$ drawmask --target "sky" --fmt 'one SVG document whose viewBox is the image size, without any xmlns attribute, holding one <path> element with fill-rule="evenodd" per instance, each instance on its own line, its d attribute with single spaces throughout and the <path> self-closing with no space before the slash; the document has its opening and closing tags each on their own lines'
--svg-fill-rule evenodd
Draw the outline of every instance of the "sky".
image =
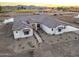
<svg viewBox="0 0 79 59">
<path fill-rule="evenodd" d="M 56 4 L 60 5 L 73 6 L 79 6 L 79 0 L 0 0 L 0 2 L 29 2 L 35 4 L 33 3 L 38 4 L 36 3 L 43 4 Z"/>
</svg>

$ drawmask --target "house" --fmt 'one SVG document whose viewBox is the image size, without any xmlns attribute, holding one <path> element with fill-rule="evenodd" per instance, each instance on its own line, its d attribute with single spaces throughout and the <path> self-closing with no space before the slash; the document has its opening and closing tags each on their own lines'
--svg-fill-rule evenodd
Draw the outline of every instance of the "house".
<svg viewBox="0 0 79 59">
<path fill-rule="evenodd" d="M 39 15 L 30 16 L 32 22 L 36 24 L 34 25 L 37 26 L 36 29 L 37 31 L 39 27 L 48 34 L 51 35 L 56 34 L 60 34 L 66 32 L 74 31 L 79 30 L 79 29 L 78 29 L 74 27 L 70 26 L 71 25 L 66 23 L 62 21 L 61 21 L 55 17 L 53 16 L 51 16 L 45 14 Z"/>
<path fill-rule="evenodd" d="M 74 21 L 75 23 L 79 23 L 79 14 L 75 16 L 74 17 L 75 20 Z"/>
<path fill-rule="evenodd" d="M 28 20 L 30 19 L 24 16 L 16 16 L 14 19 L 14 23 L 12 27 L 13 32 L 15 40 L 16 39 L 29 37 L 33 35 L 33 29 L 32 29 Z"/>
<path fill-rule="evenodd" d="M 3 22 L 3 24 L 6 24 L 12 22 L 13 23 L 14 22 L 14 18 L 8 18 L 10 19 L 5 19 Z"/>
<path fill-rule="evenodd" d="M 74 18 L 79 18 L 79 13 L 76 17 L 75 15 Z"/>
<path fill-rule="evenodd" d="M 4 20 L 4 23 L 13 22 L 12 31 L 13 29 L 13 34 L 15 39 L 24 38 L 28 37 L 33 36 L 33 31 L 35 31 L 33 30 L 38 31 L 40 28 L 48 34 L 50 35 L 54 35 L 57 34 L 55 35 L 61 34 L 65 32 L 68 32 L 75 31 L 79 30 L 79 29 L 78 29 L 74 27 L 70 26 L 70 24 L 68 24 L 65 22 L 61 21 L 57 18 L 55 16 L 51 16 L 44 14 L 40 14 L 42 15 L 35 15 L 25 16 L 27 15 L 19 16 L 15 16 L 15 17 L 10 19 L 10 20 L 5 22 Z"/>
</svg>

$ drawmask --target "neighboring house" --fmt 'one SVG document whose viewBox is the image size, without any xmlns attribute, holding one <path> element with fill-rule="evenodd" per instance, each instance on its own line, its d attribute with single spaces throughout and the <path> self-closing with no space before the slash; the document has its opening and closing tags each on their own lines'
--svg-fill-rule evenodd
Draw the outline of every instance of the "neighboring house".
<svg viewBox="0 0 79 59">
<path fill-rule="evenodd" d="M 73 17 L 75 18 L 74 22 L 79 23 L 79 14 L 76 16 Z"/>
<path fill-rule="evenodd" d="M 79 18 L 79 13 L 76 17 L 75 15 L 74 18 Z"/>
<path fill-rule="evenodd" d="M 30 16 L 30 17 L 33 23 L 34 20 L 36 24 L 37 22 L 37 25 L 38 23 L 37 28 L 39 27 L 48 34 L 52 35 L 55 34 L 60 34 L 66 32 L 74 31 L 79 30 L 77 28 L 73 27 L 66 23 L 62 21 L 61 21 L 55 17 L 53 16 L 46 15 L 44 14 L 45 15 L 41 14 L 43 15 L 38 15 Z"/>
<path fill-rule="evenodd" d="M 22 38 L 24 38 L 29 37 L 33 35 L 33 30 L 30 26 L 30 23 L 28 21 L 29 19 L 24 16 L 16 16 L 14 19 L 14 23 L 12 28 L 14 36 L 15 39 Z"/>
<path fill-rule="evenodd" d="M 9 18 L 11 19 L 6 19 L 2 22 L 5 24 L 12 22 L 14 22 L 14 18 Z"/>
</svg>

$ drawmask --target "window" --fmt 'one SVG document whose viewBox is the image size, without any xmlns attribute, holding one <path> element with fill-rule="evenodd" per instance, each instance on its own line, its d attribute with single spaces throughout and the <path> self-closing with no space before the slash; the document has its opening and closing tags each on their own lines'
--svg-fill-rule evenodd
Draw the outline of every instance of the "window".
<svg viewBox="0 0 79 59">
<path fill-rule="evenodd" d="M 63 31 L 61 30 L 65 28 L 61 26 L 62 27 L 58 27 L 58 32 L 59 32 Z"/>
<path fill-rule="evenodd" d="M 29 23 L 31 22 L 27 21 L 26 20 L 27 24 L 31 24 Z"/>
<path fill-rule="evenodd" d="M 40 24 L 37 24 L 37 27 L 40 28 Z"/>
<path fill-rule="evenodd" d="M 29 31 L 25 31 L 24 34 L 25 35 L 29 34 Z"/>
<path fill-rule="evenodd" d="M 23 30 L 24 34 L 24 35 L 28 35 L 29 34 L 29 30 Z"/>
<path fill-rule="evenodd" d="M 53 27 L 52 30 L 53 32 Z"/>
<path fill-rule="evenodd" d="M 66 27 L 67 26 L 64 26 L 64 30 Z"/>
<path fill-rule="evenodd" d="M 18 31 L 15 32 L 18 33 Z"/>
<path fill-rule="evenodd" d="M 58 32 L 61 32 L 61 28 L 58 28 Z"/>
<path fill-rule="evenodd" d="M 40 24 L 37 24 L 37 29 L 40 29 Z"/>
</svg>

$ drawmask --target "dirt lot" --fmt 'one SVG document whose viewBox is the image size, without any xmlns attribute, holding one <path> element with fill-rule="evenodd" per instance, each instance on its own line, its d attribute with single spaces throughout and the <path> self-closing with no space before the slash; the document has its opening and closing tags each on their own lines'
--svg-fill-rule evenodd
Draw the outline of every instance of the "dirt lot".
<svg viewBox="0 0 79 59">
<path fill-rule="evenodd" d="M 57 17 L 61 20 L 69 23 L 74 26 L 79 28 L 79 23 L 76 22 L 76 20 L 79 20 L 73 17 L 78 15 L 78 13 L 69 13 L 71 14 L 61 15 L 55 16 Z"/>
</svg>

